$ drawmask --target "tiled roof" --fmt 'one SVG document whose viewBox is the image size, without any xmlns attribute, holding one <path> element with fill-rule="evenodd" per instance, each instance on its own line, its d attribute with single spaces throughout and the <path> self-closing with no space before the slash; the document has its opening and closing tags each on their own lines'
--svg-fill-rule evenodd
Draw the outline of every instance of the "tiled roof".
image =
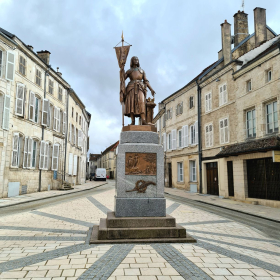
<svg viewBox="0 0 280 280">
<path fill-rule="evenodd" d="M 90 154 L 89 161 L 96 161 L 101 155 L 102 154 Z"/>
<path fill-rule="evenodd" d="M 119 145 L 119 141 L 116 142 L 103 151 L 102 154 L 105 154 L 110 151 L 114 151 L 115 148 Z"/>
<path fill-rule="evenodd" d="M 230 156 L 236 156 L 242 154 L 250 153 L 263 152 L 274 150 L 280 150 L 280 137 L 278 136 L 273 136 L 265 138 L 256 140 L 254 140 L 240 143 L 226 146 L 224 149 L 217 154 L 217 157 L 221 157 L 219 158 Z"/>
</svg>

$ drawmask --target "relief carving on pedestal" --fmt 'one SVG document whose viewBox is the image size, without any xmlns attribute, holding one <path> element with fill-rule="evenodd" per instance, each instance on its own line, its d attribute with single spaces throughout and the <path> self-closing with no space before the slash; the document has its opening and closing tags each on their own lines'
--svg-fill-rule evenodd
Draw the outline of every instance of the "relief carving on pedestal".
<svg viewBox="0 0 280 280">
<path fill-rule="evenodd" d="M 125 158 L 125 175 L 151 175 L 155 176 L 156 174 L 156 161 L 157 157 L 156 153 L 126 153 Z"/>
</svg>

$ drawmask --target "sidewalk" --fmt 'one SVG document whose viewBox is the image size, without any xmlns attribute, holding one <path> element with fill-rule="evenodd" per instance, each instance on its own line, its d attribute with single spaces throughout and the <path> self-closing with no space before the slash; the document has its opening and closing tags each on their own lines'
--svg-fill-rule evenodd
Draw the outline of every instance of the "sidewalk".
<svg viewBox="0 0 280 280">
<path fill-rule="evenodd" d="M 68 190 L 64 191 L 58 190 L 54 190 L 39 192 L 22 195 L 6 198 L 4 198 L 0 199 L 0 208 L 20 204 L 26 203 L 28 202 L 40 200 L 52 197 L 61 196 L 74 193 L 80 192 L 91 189 L 107 184 L 107 182 L 101 181 L 88 181 L 84 184 L 80 185 L 75 185 L 73 190 Z"/>
<path fill-rule="evenodd" d="M 221 198 L 217 196 L 204 194 L 194 193 L 186 192 L 188 191 L 172 188 L 165 188 L 165 193 L 176 196 L 185 198 L 210 204 L 222 207 L 252 215 L 280 222 L 280 209 L 266 206 L 249 204 L 229 199 Z"/>
</svg>

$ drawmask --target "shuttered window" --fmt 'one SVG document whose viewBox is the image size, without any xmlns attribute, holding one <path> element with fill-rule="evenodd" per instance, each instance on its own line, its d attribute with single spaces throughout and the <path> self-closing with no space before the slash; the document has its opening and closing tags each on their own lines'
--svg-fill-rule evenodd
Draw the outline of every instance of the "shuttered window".
<svg viewBox="0 0 280 280">
<path fill-rule="evenodd" d="M 192 95 L 189 100 L 189 107 L 191 110 L 194 106 L 194 98 Z"/>
<path fill-rule="evenodd" d="M 74 155 L 73 171 L 73 175 L 77 175 L 77 162 L 78 158 L 77 155 Z"/>
<path fill-rule="evenodd" d="M 219 88 L 219 105 L 221 106 L 227 103 L 228 97 L 227 90 L 227 86 L 225 83 L 223 86 L 222 84 Z"/>
<path fill-rule="evenodd" d="M 72 175 L 73 169 L 73 154 L 71 153 L 69 153 L 69 157 L 68 168 L 68 174 L 71 175 Z"/>
<path fill-rule="evenodd" d="M 27 163 L 28 147 L 28 137 L 25 137 L 24 145 L 24 149 L 23 164 L 23 168 L 27 168 Z"/>
<path fill-rule="evenodd" d="M 11 99 L 9 95 L 5 95 L 4 98 L 3 115 L 3 121 L 2 125 L 3 129 L 8 130 L 9 128 L 10 111 L 10 99 Z"/>
<path fill-rule="evenodd" d="M 36 167 L 36 163 L 37 149 L 37 142 L 33 140 L 32 151 L 32 162 L 31 167 L 34 168 Z"/>
<path fill-rule="evenodd" d="M 178 148 L 182 148 L 183 146 L 183 134 L 182 129 L 180 130 L 178 130 Z"/>
<path fill-rule="evenodd" d="M 190 144 L 193 145 L 195 144 L 195 125 L 191 125 L 190 128 Z"/>
<path fill-rule="evenodd" d="M 63 88 L 59 87 L 58 98 L 61 102 L 62 101 L 63 93 L 62 94 L 62 89 Z"/>
<path fill-rule="evenodd" d="M 278 114 L 277 105 L 277 101 L 271 103 L 266 105 L 266 117 L 267 133 L 271 133 L 278 132 Z"/>
<path fill-rule="evenodd" d="M 196 164 L 196 161 L 191 161 L 189 162 L 190 176 L 190 181 L 192 182 L 196 182 L 197 180 Z"/>
<path fill-rule="evenodd" d="M 6 72 L 6 79 L 12 81 L 14 80 L 14 72 L 15 56 L 13 52 L 11 51 L 7 51 L 7 55 Z"/>
<path fill-rule="evenodd" d="M 82 131 L 80 130 L 78 130 L 78 147 L 82 147 Z"/>
<path fill-rule="evenodd" d="M 19 71 L 21 74 L 25 76 L 26 74 L 26 61 L 24 57 L 20 56 L 19 65 Z"/>
<path fill-rule="evenodd" d="M 213 124 L 208 124 L 210 125 L 206 125 L 205 130 L 205 145 L 206 147 L 210 147 L 213 146 Z"/>
<path fill-rule="evenodd" d="M 63 134 L 67 133 L 66 132 L 66 112 L 63 112 Z"/>
<path fill-rule="evenodd" d="M 177 134 L 177 130 L 175 128 L 174 131 L 173 129 L 171 133 L 172 135 L 172 150 L 176 150 L 177 146 L 176 148 L 177 145 L 177 141 L 176 138 Z"/>
<path fill-rule="evenodd" d="M 58 170 L 59 156 L 59 144 L 55 144 L 53 147 L 52 160 L 52 170 L 56 170 L 56 171 Z"/>
<path fill-rule="evenodd" d="M 72 141 L 72 127 L 70 123 L 69 126 L 69 139 L 68 139 L 71 144 Z"/>
<path fill-rule="evenodd" d="M 185 127 L 184 125 L 182 129 L 183 133 L 183 147 L 187 147 L 189 144 L 189 140 L 188 131 L 189 131 L 188 129 L 188 125 L 185 125 Z"/>
<path fill-rule="evenodd" d="M 42 83 L 42 75 L 41 70 L 40 72 L 37 68 L 36 70 L 36 84 L 41 87 Z"/>
<path fill-rule="evenodd" d="M 226 118 L 219 121 L 220 125 L 219 123 L 220 131 L 220 144 L 224 144 L 229 142 L 229 134 L 228 119 Z"/>
<path fill-rule="evenodd" d="M 24 92 L 25 86 L 22 84 L 17 84 L 16 94 L 16 98 L 15 113 L 16 115 L 23 116 L 24 108 Z"/>
<path fill-rule="evenodd" d="M 44 141 L 41 141 L 40 153 L 39 166 L 40 169 L 44 169 L 46 170 L 48 169 L 49 155 L 49 143 Z"/>
<path fill-rule="evenodd" d="M 54 83 L 50 78 L 49 80 L 49 93 L 52 94 L 53 94 Z"/>
<path fill-rule="evenodd" d="M 256 116 L 255 109 L 251 110 L 246 112 L 246 126 L 247 134 L 247 138 L 251 138 L 256 137 Z"/>
<path fill-rule="evenodd" d="M 212 110 L 212 95 L 213 94 L 209 93 L 205 95 L 205 111 L 208 112 Z"/>
<path fill-rule="evenodd" d="M 35 115 L 34 109 L 35 107 L 35 93 L 31 91 L 30 90 L 29 97 L 29 120 L 34 121 Z"/>
<path fill-rule="evenodd" d="M 33 145 L 33 139 L 29 137 L 28 139 L 28 143 L 27 147 L 28 145 L 27 158 L 27 168 L 31 168 L 32 166 L 32 161 Z"/>
<path fill-rule="evenodd" d="M 179 182 L 183 182 L 183 162 L 178 162 L 177 165 L 177 181 Z"/>
<path fill-rule="evenodd" d="M 19 161 L 19 147 L 20 149 L 19 135 L 18 133 L 14 133 L 13 139 L 13 143 L 12 158 L 12 166 L 14 167 L 18 167 Z"/>
</svg>

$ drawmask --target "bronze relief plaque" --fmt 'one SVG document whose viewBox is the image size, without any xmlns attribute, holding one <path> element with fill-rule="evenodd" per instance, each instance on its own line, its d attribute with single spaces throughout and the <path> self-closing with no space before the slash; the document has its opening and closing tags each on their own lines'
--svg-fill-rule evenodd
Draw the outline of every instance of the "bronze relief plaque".
<svg viewBox="0 0 280 280">
<path fill-rule="evenodd" d="M 157 157 L 156 153 L 126 153 L 125 156 L 125 175 L 156 175 L 156 163 Z"/>
</svg>

